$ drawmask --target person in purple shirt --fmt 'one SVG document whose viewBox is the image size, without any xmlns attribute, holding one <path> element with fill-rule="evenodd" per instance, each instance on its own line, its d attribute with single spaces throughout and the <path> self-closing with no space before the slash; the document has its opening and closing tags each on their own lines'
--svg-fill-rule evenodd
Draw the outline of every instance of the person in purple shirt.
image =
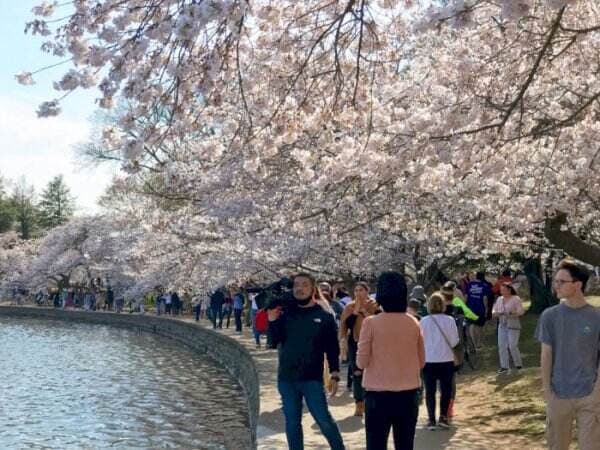
<svg viewBox="0 0 600 450">
<path fill-rule="evenodd" d="M 485 273 L 480 271 L 476 273 L 475 280 L 469 282 L 466 287 L 467 305 L 479 318 L 475 321 L 469 320 L 469 332 L 474 344 L 477 349 L 481 348 L 482 344 L 483 327 L 488 315 L 488 300 L 492 295 L 491 285 L 485 279 Z"/>
</svg>

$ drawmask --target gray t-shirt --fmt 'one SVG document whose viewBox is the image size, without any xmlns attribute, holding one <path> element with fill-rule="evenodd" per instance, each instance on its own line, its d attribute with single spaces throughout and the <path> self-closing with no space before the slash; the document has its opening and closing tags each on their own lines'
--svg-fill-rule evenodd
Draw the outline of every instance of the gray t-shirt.
<svg viewBox="0 0 600 450">
<path fill-rule="evenodd" d="M 592 393 L 597 378 L 600 355 L 600 310 L 590 305 L 579 308 L 571 308 L 562 303 L 545 310 L 538 321 L 535 336 L 539 341 L 552 347 L 552 362 L 551 387 L 554 394 L 559 398 L 568 399 L 585 397 Z"/>
</svg>

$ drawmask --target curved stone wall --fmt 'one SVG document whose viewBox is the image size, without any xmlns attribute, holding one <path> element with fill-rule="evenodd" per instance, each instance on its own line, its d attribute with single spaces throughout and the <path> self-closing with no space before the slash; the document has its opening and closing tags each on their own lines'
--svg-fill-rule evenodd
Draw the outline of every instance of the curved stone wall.
<svg viewBox="0 0 600 450">
<path fill-rule="evenodd" d="M 30 307 L 0 306 L 0 316 L 27 317 L 82 322 L 120 327 L 152 333 L 174 339 L 199 353 L 208 355 L 219 364 L 225 367 L 234 379 L 238 381 L 245 393 L 248 405 L 248 416 L 251 434 L 252 447 L 256 449 L 256 433 L 259 410 L 259 379 L 256 366 L 248 350 L 231 338 L 217 333 L 200 326 L 174 319 L 145 315 L 118 314 L 114 313 L 77 311 Z"/>
</svg>

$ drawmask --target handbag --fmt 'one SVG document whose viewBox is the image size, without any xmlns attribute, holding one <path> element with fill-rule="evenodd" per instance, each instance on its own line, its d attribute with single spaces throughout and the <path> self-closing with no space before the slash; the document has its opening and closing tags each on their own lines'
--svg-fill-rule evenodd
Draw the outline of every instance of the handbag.
<svg viewBox="0 0 600 450">
<path fill-rule="evenodd" d="M 446 343 L 451 350 L 453 354 L 453 361 L 455 367 L 461 367 L 463 363 L 464 357 L 464 353 L 462 347 L 459 342 L 456 347 L 451 346 L 449 341 L 445 334 L 435 319 L 433 315 L 430 315 L 431 318 L 438 329 L 442 335 Z"/>
</svg>

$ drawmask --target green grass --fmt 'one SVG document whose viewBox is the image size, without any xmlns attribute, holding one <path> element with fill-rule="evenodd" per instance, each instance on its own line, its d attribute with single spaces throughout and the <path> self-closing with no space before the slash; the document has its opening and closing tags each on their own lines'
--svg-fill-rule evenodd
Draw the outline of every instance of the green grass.
<svg viewBox="0 0 600 450">
<path fill-rule="evenodd" d="M 480 394 L 481 410 L 470 420 L 487 428 L 491 434 L 512 434 L 526 437 L 537 443 L 542 442 L 545 429 L 545 404 L 543 399 L 540 372 L 540 345 L 534 335 L 539 316 L 532 313 L 526 313 L 521 320 L 522 327 L 519 347 L 521 351 L 525 368 L 517 375 L 513 374 L 497 376 L 498 362 L 497 340 L 494 326 L 486 326 L 485 346 L 480 355 L 481 359 L 480 370 L 472 371 L 468 368 L 463 369 L 459 381 L 466 395 Z M 587 299 L 593 306 L 600 307 L 600 296 L 592 296 Z M 502 427 L 494 427 L 495 421 L 504 422 Z M 526 301 L 524 306 L 528 309 L 530 303 Z"/>
</svg>

